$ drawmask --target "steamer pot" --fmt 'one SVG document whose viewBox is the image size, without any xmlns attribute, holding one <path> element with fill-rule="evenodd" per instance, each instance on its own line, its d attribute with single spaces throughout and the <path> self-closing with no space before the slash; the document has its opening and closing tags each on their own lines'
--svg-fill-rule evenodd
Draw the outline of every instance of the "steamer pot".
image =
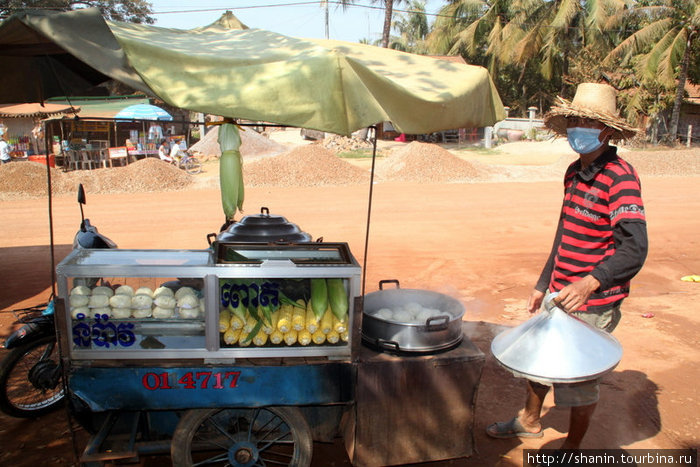
<svg viewBox="0 0 700 467">
<path fill-rule="evenodd" d="M 213 234 L 209 234 L 207 238 L 211 245 L 211 237 L 216 236 L 216 242 L 257 243 L 306 243 L 312 241 L 311 235 L 303 231 L 295 224 L 288 221 L 282 216 L 270 214 L 268 207 L 261 207 L 261 214 L 244 216 L 241 220 L 232 224 L 217 235 Z"/>
<path fill-rule="evenodd" d="M 364 296 L 362 327 L 362 341 L 369 346 L 384 351 L 400 353 L 434 353 L 451 349 L 460 344 L 463 338 L 462 327 L 462 318 L 464 314 L 464 307 L 458 300 L 443 294 L 431 291 L 416 289 L 401 289 L 398 280 L 385 280 L 379 282 L 379 291 L 369 293 Z M 416 303 L 426 308 L 441 310 L 423 322 L 401 322 L 377 316 L 377 312 L 383 308 L 396 309 L 404 306 L 410 303 Z M 384 290 L 383 286 L 388 283 L 395 283 L 396 288 Z"/>
</svg>

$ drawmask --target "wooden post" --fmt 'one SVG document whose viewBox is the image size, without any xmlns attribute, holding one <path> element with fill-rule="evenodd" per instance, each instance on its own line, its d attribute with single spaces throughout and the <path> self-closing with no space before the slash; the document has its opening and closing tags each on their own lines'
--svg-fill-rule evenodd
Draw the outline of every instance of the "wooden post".
<svg viewBox="0 0 700 467">
<path fill-rule="evenodd" d="M 691 147 L 692 139 L 692 125 L 688 125 L 687 134 L 687 141 L 686 145 L 689 149 Z"/>
</svg>

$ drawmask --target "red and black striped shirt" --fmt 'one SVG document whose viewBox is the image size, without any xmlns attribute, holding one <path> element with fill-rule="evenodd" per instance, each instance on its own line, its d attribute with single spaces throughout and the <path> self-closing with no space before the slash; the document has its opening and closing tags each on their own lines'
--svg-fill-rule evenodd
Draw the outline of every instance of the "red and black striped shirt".
<svg viewBox="0 0 700 467">
<path fill-rule="evenodd" d="M 615 147 L 611 147 L 587 168 L 582 169 L 578 160 L 569 166 L 564 179 L 565 193 L 561 214 L 558 238 L 555 244 L 549 287 L 553 291 L 558 291 L 567 285 L 591 274 L 601 282 L 601 287 L 592 294 L 587 302 L 579 311 L 592 311 L 609 309 L 629 295 L 629 280 L 641 267 L 646 256 L 646 222 L 639 178 L 633 167 L 617 156 Z M 620 242 L 626 237 L 633 247 L 628 246 L 624 254 L 612 259 L 621 248 Z M 633 228 L 620 229 L 621 225 L 630 226 L 629 222 L 639 224 Z"/>
</svg>

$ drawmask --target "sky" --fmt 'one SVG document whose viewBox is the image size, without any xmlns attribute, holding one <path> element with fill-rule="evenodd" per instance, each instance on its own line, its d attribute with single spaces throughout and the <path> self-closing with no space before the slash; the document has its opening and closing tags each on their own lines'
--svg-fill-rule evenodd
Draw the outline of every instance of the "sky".
<svg viewBox="0 0 700 467">
<path fill-rule="evenodd" d="M 207 25 L 215 21 L 227 10 L 231 10 L 243 23 L 252 28 L 264 29 L 290 36 L 306 38 L 325 38 L 325 11 L 320 5 L 320 1 L 300 0 L 151 0 L 156 26 L 186 29 Z M 366 38 L 372 42 L 381 38 L 384 14 L 383 1 L 374 3 L 370 0 L 356 0 L 354 5 L 350 5 L 345 11 L 333 2 L 329 2 L 329 37 L 333 39 L 356 42 Z M 429 15 L 428 20 L 432 23 L 431 13 L 436 13 L 445 2 L 444 0 L 426 0 L 426 11 Z M 405 9 L 405 3 L 401 2 L 395 9 Z"/>
</svg>

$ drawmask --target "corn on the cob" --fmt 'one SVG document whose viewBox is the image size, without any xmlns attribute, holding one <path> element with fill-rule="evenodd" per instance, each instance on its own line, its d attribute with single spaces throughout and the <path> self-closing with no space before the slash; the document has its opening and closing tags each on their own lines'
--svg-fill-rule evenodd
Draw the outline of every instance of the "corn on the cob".
<svg viewBox="0 0 700 467">
<path fill-rule="evenodd" d="M 240 317 L 234 314 L 231 314 L 230 324 L 230 328 L 233 329 L 238 330 L 242 329 L 245 323 L 244 322 Z"/>
<path fill-rule="evenodd" d="M 234 329 L 230 328 L 224 333 L 223 338 L 224 342 L 229 345 L 232 345 L 236 343 L 240 337 L 241 331 L 240 329 Z"/>
<path fill-rule="evenodd" d="M 297 340 L 301 345 L 305 346 L 310 344 L 312 340 L 311 335 L 306 329 L 302 329 L 304 330 L 298 331 L 298 336 Z"/>
<path fill-rule="evenodd" d="M 329 306 L 326 311 L 323 315 L 320 322 L 320 329 L 324 334 L 328 334 L 333 328 L 333 316 Z"/>
<path fill-rule="evenodd" d="M 238 345 L 242 347 L 246 347 L 250 345 L 252 342 L 252 336 L 248 336 L 250 335 L 242 329 L 241 332 L 239 336 Z M 248 338 L 251 337 L 250 339 Z"/>
<path fill-rule="evenodd" d="M 347 295 L 343 281 L 343 279 L 337 278 L 330 278 L 326 280 L 327 286 L 328 301 L 334 315 L 341 321 L 347 319 L 348 311 L 348 300 Z"/>
<path fill-rule="evenodd" d="M 246 319 L 246 321 L 242 329 L 247 334 L 249 334 L 253 329 L 257 323 L 257 321 L 252 316 L 248 315 Z"/>
<path fill-rule="evenodd" d="M 220 126 L 218 137 L 218 141 L 221 151 L 221 155 L 219 163 L 220 181 L 221 195 L 223 208 L 226 219 L 233 219 L 237 209 L 241 211 L 243 203 L 244 195 L 242 173 L 242 165 L 241 156 L 239 150 L 241 140 L 236 126 L 232 124 L 227 123 Z"/>
<path fill-rule="evenodd" d="M 292 345 L 298 342 L 298 332 L 292 329 L 285 333 L 284 334 L 284 340 L 286 344 L 291 346 Z"/>
<path fill-rule="evenodd" d="M 266 334 L 261 328 L 257 333 L 253 339 L 253 344 L 257 346 L 263 346 L 267 343 L 268 339 L 268 334 Z"/>
<path fill-rule="evenodd" d="M 311 334 L 311 338 L 313 342 L 313 343 L 318 345 L 323 344 L 326 340 L 326 334 L 325 334 L 320 330 L 318 330 Z"/>
<path fill-rule="evenodd" d="M 334 330 L 339 333 L 343 332 L 343 331 L 347 330 L 347 320 L 339 320 L 334 314 L 333 319 L 333 330 Z"/>
<path fill-rule="evenodd" d="M 280 330 L 276 329 L 269 335 L 269 339 L 272 344 L 280 344 L 284 339 L 284 335 Z"/>
<path fill-rule="evenodd" d="M 347 330 L 341 333 L 340 334 L 340 339 L 344 342 L 348 342 L 349 338 L 349 334 Z"/>
<path fill-rule="evenodd" d="M 328 305 L 328 297 L 326 279 L 320 278 L 316 279 L 311 279 L 311 296 L 310 300 L 315 314 L 318 319 L 321 319 Z"/>
<path fill-rule="evenodd" d="M 262 329 L 265 334 L 271 335 L 277 329 L 277 325 L 279 320 L 280 311 L 278 310 L 271 313 L 270 323 L 264 323 Z"/>
<path fill-rule="evenodd" d="M 219 318 L 219 331 L 222 333 L 226 332 L 226 330 L 230 328 L 231 313 L 227 310 L 225 309 L 220 311 Z"/>
<path fill-rule="evenodd" d="M 313 334 L 317 330 L 319 326 L 319 319 L 315 316 L 312 305 L 310 299 L 307 303 L 306 312 L 306 329 Z"/>
<path fill-rule="evenodd" d="M 283 304 L 280 309 L 280 313 L 278 322 L 277 326 L 279 331 L 283 333 L 288 333 L 292 328 L 292 306 L 288 304 Z"/>
<path fill-rule="evenodd" d="M 305 321 L 306 315 L 306 307 L 302 308 L 297 307 L 293 307 L 292 318 L 292 328 L 297 331 L 301 331 L 301 330 L 305 329 L 306 319 Z"/>
<path fill-rule="evenodd" d="M 326 339 L 329 343 L 334 344 L 335 344 L 339 341 L 340 337 L 340 335 L 337 331 L 333 330 L 326 335 Z"/>
</svg>

